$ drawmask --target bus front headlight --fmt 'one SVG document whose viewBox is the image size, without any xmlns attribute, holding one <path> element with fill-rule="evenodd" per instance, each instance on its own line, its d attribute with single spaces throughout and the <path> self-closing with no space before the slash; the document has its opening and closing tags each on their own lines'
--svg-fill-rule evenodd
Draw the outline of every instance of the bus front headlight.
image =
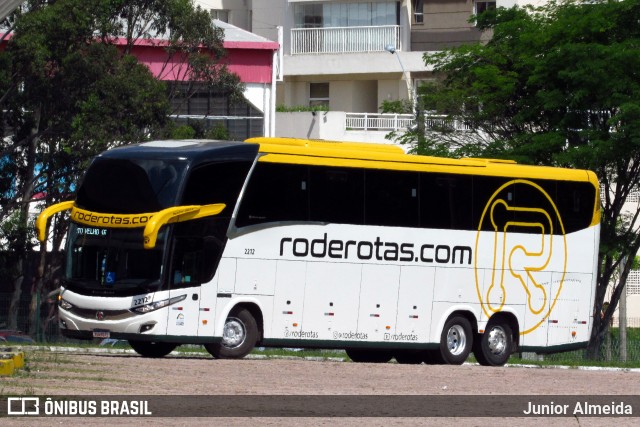
<svg viewBox="0 0 640 427">
<path fill-rule="evenodd" d="M 163 308 L 181 301 L 185 299 L 187 295 L 185 293 L 184 295 L 173 297 L 172 298 L 159 301 L 140 306 L 132 309 L 135 312 L 139 314 L 143 314 L 157 310 Z"/>
</svg>

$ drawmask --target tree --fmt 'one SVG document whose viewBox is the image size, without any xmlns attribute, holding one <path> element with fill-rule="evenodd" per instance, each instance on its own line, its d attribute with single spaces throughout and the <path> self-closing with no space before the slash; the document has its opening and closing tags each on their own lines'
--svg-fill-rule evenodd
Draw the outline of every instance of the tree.
<svg viewBox="0 0 640 427">
<path fill-rule="evenodd" d="M 72 197 L 76 184 L 91 158 L 101 151 L 118 145 L 142 141 L 162 132 L 171 110 L 170 86 L 156 77 L 130 53 L 140 39 L 160 44 L 166 53 L 165 71 L 175 73 L 177 83 L 207 85 L 237 96 L 243 91 L 238 77 L 227 70 L 221 59 L 224 55 L 222 30 L 213 26 L 208 13 L 194 6 L 190 0 L 32 0 L 25 4 L 26 9 L 10 17 L 13 32 L 10 38 L 5 37 L 6 49 L 0 51 L 0 112 L 5 138 L 0 141 L 0 221 L 4 248 L 12 254 L 13 295 L 8 316 L 8 328 L 17 327 L 17 312 L 27 258 L 33 246 L 32 220 L 29 215 L 29 207 L 36 200 L 48 205 Z M 43 289 L 46 271 L 53 272 L 60 265 L 48 265 L 46 247 L 42 244 L 33 291 L 39 295 Z M 59 250 L 66 230 L 66 220 L 54 223 L 53 251 Z M 30 329 L 35 326 L 33 303 Z"/>
<path fill-rule="evenodd" d="M 628 214 L 622 209 L 632 192 L 637 191 L 640 178 L 640 18 L 640 0 L 552 2 L 540 8 L 529 7 L 491 10 L 472 18 L 481 30 L 493 33 L 487 44 L 467 45 L 424 56 L 425 62 L 440 79 L 438 84 L 420 87 L 420 93 L 427 110 L 435 110 L 448 117 L 426 132 L 427 143 L 420 151 L 424 154 L 434 153 L 455 156 L 477 156 L 514 159 L 522 163 L 575 167 L 594 170 L 600 179 L 602 194 L 601 242 L 594 312 L 594 324 L 589 349 L 590 356 L 596 357 L 633 263 L 622 261 L 634 257 L 640 247 L 640 207 Z M 609 304 L 601 317 L 605 296 L 610 285 L 612 289 Z M 457 131 L 451 126 L 453 122 L 463 124 L 465 131 Z"/>
</svg>

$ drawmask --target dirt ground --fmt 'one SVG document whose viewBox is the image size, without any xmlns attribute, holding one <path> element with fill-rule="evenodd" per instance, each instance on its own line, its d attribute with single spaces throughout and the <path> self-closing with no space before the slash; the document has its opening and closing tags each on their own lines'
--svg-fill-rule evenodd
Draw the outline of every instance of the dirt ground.
<svg viewBox="0 0 640 427">
<path fill-rule="evenodd" d="M 0 377 L 0 396 L 61 395 L 169 395 L 173 396 L 196 395 L 251 395 L 262 396 L 319 395 L 323 396 L 374 395 L 422 395 L 445 396 L 478 395 L 640 395 L 640 373 L 636 370 L 589 370 L 523 367 L 509 367 L 491 368 L 468 364 L 456 366 L 401 365 L 396 363 L 378 364 L 361 364 L 348 362 L 280 359 L 217 360 L 204 356 L 147 359 L 131 354 L 86 354 L 34 352 L 27 354 L 27 368 L 11 377 Z M 126 425 L 342 425 L 348 426 L 375 425 L 496 425 L 496 419 L 487 417 L 469 418 L 277 418 L 273 417 L 205 418 L 40 418 L 23 419 L 11 418 L 0 420 L 1 425 L 112 425 L 116 423 Z M 591 417 L 553 418 L 511 418 L 504 420 L 513 425 L 566 425 L 595 426 L 614 423 L 618 426 L 636 425 L 638 414 L 631 418 L 595 418 Z"/>
</svg>

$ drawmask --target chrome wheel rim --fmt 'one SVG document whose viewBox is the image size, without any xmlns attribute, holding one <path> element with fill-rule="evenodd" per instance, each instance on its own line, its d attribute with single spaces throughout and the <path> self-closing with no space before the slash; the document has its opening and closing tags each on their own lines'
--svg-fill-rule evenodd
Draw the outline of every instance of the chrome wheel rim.
<svg viewBox="0 0 640 427">
<path fill-rule="evenodd" d="M 224 326 L 223 334 L 222 345 L 228 348 L 235 348 L 243 344 L 246 338 L 246 330 L 244 325 L 239 319 L 235 318 L 228 318 Z"/>
<path fill-rule="evenodd" d="M 448 330 L 447 335 L 447 347 L 449 351 L 452 355 L 459 355 L 463 352 L 466 347 L 466 335 L 464 329 L 459 325 L 454 325 Z"/>
<path fill-rule="evenodd" d="M 489 331 L 488 342 L 488 347 L 492 354 L 497 355 L 501 355 L 506 351 L 507 343 L 507 337 L 505 331 L 502 327 L 494 327 Z"/>
</svg>

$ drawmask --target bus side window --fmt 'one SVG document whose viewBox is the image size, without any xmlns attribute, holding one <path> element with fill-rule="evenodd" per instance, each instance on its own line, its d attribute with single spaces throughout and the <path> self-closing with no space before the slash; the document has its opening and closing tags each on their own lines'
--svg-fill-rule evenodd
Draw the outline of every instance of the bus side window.
<svg viewBox="0 0 640 427">
<path fill-rule="evenodd" d="M 485 220 L 481 222 L 482 215 L 490 215 L 494 220 L 496 224 L 506 224 L 514 221 L 515 217 L 513 212 L 506 209 L 495 209 L 490 212 L 491 207 L 490 202 L 494 203 L 498 200 L 503 200 L 508 206 L 513 207 L 517 204 L 515 197 L 518 193 L 515 188 L 514 184 L 509 185 L 496 194 L 496 191 L 503 187 L 511 179 L 500 177 L 474 176 L 473 181 L 472 210 L 472 223 L 475 231 L 481 226 L 482 231 L 495 231 L 494 226 L 491 220 Z M 516 230 L 513 226 L 510 231 Z"/>
<path fill-rule="evenodd" d="M 349 168 L 321 167 L 310 167 L 310 220 L 322 222 L 360 225 L 364 223 L 364 170 L 357 168 Z"/>
<path fill-rule="evenodd" d="M 242 227 L 257 224 L 282 221 L 308 221 L 308 170 L 306 166 L 274 163 L 264 163 L 258 162 L 243 197 L 236 221 L 236 227 Z"/>
<path fill-rule="evenodd" d="M 414 172 L 383 170 L 366 170 L 365 175 L 365 224 L 370 225 L 405 227 L 417 227 L 419 223 L 419 177 L 418 173 Z"/>
<path fill-rule="evenodd" d="M 186 187 L 183 194 L 182 201 L 182 205 L 203 205 L 217 203 L 223 203 L 227 205 L 220 216 L 230 217 L 234 208 L 239 194 L 251 164 L 250 162 L 242 161 L 236 162 L 225 162 L 208 164 L 194 169 L 189 175 Z"/>
<path fill-rule="evenodd" d="M 473 229 L 472 216 L 472 177 L 463 175 L 423 173 L 420 178 L 420 211 L 421 218 L 420 225 L 424 228 L 435 228 L 469 230 Z"/>
<path fill-rule="evenodd" d="M 565 229 L 565 233 L 570 233 L 588 227 L 592 220 L 593 216 L 594 208 L 593 204 L 596 197 L 596 192 L 594 187 L 589 183 L 565 182 L 561 181 L 557 182 L 557 190 L 556 203 Z"/>
<path fill-rule="evenodd" d="M 175 239 L 171 276 L 172 288 L 194 286 L 200 283 L 200 272 L 202 261 L 202 240 L 197 238 L 179 238 Z"/>
<path fill-rule="evenodd" d="M 213 276 L 222 250 L 221 241 L 215 237 L 211 236 L 202 237 L 198 236 L 194 237 L 176 237 L 174 245 L 172 265 L 170 280 L 172 288 L 195 286 L 209 281 Z"/>
</svg>

